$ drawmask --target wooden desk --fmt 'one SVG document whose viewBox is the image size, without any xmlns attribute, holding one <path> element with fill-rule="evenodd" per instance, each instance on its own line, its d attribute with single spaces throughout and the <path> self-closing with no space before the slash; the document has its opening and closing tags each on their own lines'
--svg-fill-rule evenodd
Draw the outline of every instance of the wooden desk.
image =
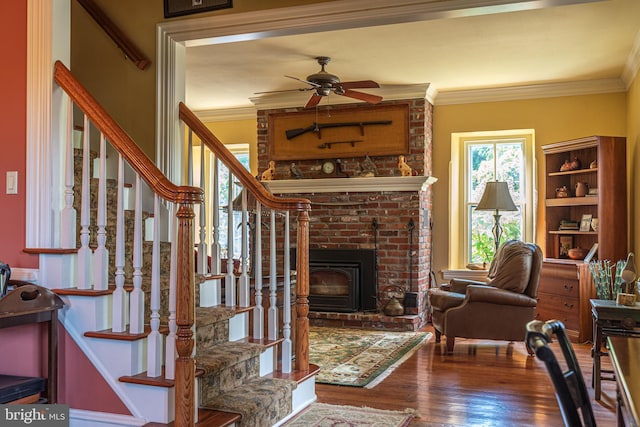
<svg viewBox="0 0 640 427">
<path fill-rule="evenodd" d="M 614 380 L 614 376 L 602 376 L 602 373 L 613 373 L 610 371 L 605 371 L 601 370 L 601 357 L 608 354 L 602 351 L 602 347 L 604 343 L 604 338 L 610 336 L 640 336 L 640 303 L 636 303 L 635 306 L 626 306 L 618 304 L 612 300 L 603 300 L 591 299 L 590 302 L 592 308 L 593 326 L 593 342 L 592 355 L 593 359 L 592 376 L 592 386 L 594 389 L 594 396 L 596 400 L 600 400 L 601 394 L 601 380 Z"/>
<path fill-rule="evenodd" d="M 611 359 L 617 383 L 617 412 L 618 426 L 627 426 L 638 427 L 640 424 L 640 338 L 624 336 L 609 336 L 608 340 Z"/>
</svg>

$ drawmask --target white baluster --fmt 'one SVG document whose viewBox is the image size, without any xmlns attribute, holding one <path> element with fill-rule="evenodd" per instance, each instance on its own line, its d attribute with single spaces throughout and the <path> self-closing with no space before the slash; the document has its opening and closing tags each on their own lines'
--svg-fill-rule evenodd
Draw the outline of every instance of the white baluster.
<svg viewBox="0 0 640 427">
<path fill-rule="evenodd" d="M 277 274 L 276 251 L 276 232 L 275 211 L 271 209 L 270 226 L 270 278 L 269 291 L 268 324 L 268 339 L 273 340 L 278 339 L 277 292 Z"/>
<path fill-rule="evenodd" d="M 68 98 L 67 119 L 67 131 L 65 149 L 65 179 L 64 202 L 64 206 L 61 212 L 61 221 L 60 240 L 62 248 L 76 248 L 76 221 L 77 213 L 73 206 L 74 198 L 74 174 L 75 170 L 74 159 L 73 126 L 72 101 Z"/>
<path fill-rule="evenodd" d="M 151 332 L 147 338 L 148 343 L 147 352 L 147 375 L 150 377 L 157 377 L 161 375 L 163 345 L 162 336 L 159 332 L 160 320 L 160 239 L 160 228 L 161 220 L 160 199 L 157 193 L 154 197 L 154 221 L 152 251 L 152 266 L 151 285 L 150 308 L 151 310 L 150 323 Z"/>
<path fill-rule="evenodd" d="M 177 357 L 176 342 L 177 323 L 176 322 L 176 297 L 177 269 L 177 253 L 176 249 L 177 233 L 177 220 L 175 216 L 175 205 L 171 204 L 169 210 L 169 220 L 171 244 L 169 287 L 169 309 L 168 326 L 169 332 L 166 341 L 166 351 L 165 378 L 171 380 L 175 379 L 175 361 Z"/>
<path fill-rule="evenodd" d="M 206 205 L 207 198 L 199 205 L 199 242 L 197 248 L 198 257 L 196 261 L 197 263 L 197 272 L 201 274 L 208 274 L 208 264 L 207 259 L 208 257 L 206 239 L 206 235 L 207 203 Z M 205 179 L 205 148 L 204 144 L 201 144 L 200 149 L 200 186 L 206 195 L 207 186 Z M 192 132 L 190 129 L 190 136 Z"/>
<path fill-rule="evenodd" d="M 248 238 L 248 221 L 247 198 L 247 192 L 244 188 L 241 193 L 241 206 L 242 210 L 241 229 L 241 240 L 242 244 L 241 253 L 241 274 L 239 280 L 239 305 L 243 307 L 248 307 L 250 304 L 250 280 L 248 272 L 249 251 Z"/>
<path fill-rule="evenodd" d="M 115 239 L 115 282 L 116 288 L 112 296 L 113 302 L 112 309 L 113 315 L 112 330 L 115 332 L 124 332 L 126 328 L 126 315 L 127 311 L 126 300 L 126 293 L 124 289 L 125 275 L 124 271 L 125 261 L 124 246 L 125 242 L 124 223 L 124 162 L 121 154 L 119 154 L 118 163 L 117 203 Z"/>
<path fill-rule="evenodd" d="M 135 208 L 134 219 L 133 254 L 133 289 L 130 296 L 130 333 L 142 333 L 144 330 L 144 294 L 142 290 L 142 195 L 142 182 L 139 175 L 136 173 Z"/>
<path fill-rule="evenodd" d="M 219 219 L 220 215 L 219 188 L 219 179 L 218 175 L 219 165 L 219 160 L 211 154 L 212 163 L 210 183 L 212 181 L 211 190 L 211 195 L 210 200 L 212 200 L 211 206 L 212 216 L 212 233 L 211 256 L 211 274 L 218 275 L 221 273 L 221 251 L 220 238 Z M 215 305 L 219 305 L 222 301 L 221 280 L 216 279 L 215 290 Z"/>
<path fill-rule="evenodd" d="M 284 239 L 284 268 L 284 283 L 283 290 L 284 294 L 283 303 L 283 309 L 284 313 L 283 317 L 283 327 L 282 360 L 282 373 L 290 373 L 292 369 L 292 357 L 291 324 L 291 289 L 290 279 L 291 275 L 290 268 L 290 241 L 289 218 L 289 211 L 285 211 Z"/>
<path fill-rule="evenodd" d="M 262 217 L 261 210 L 261 204 L 256 202 L 254 241 L 254 263 L 253 268 L 255 280 L 255 303 L 253 321 L 253 337 L 257 339 L 262 339 L 264 336 L 264 310 L 262 302 L 263 298 L 262 288 L 263 284 L 262 275 L 262 226 L 261 221 Z"/>
<path fill-rule="evenodd" d="M 90 289 L 92 286 L 92 253 L 89 247 L 90 233 L 89 227 L 90 223 L 89 211 L 90 207 L 90 157 L 89 136 L 90 132 L 88 119 L 85 115 L 84 120 L 84 126 L 82 164 L 81 216 L 80 221 L 80 247 L 77 254 L 78 260 L 78 281 L 77 285 L 78 289 Z"/>
<path fill-rule="evenodd" d="M 94 289 L 99 290 L 106 290 L 108 287 L 108 250 L 106 247 L 106 179 L 106 144 L 104 134 L 100 133 L 100 140 L 99 168 L 98 185 L 97 212 L 97 218 L 96 222 L 97 228 L 97 247 L 94 252 L 93 257 L 93 277 Z"/>
<path fill-rule="evenodd" d="M 233 176 L 229 170 L 228 176 L 227 219 L 228 230 L 227 231 L 227 273 L 225 279 L 225 306 L 236 306 L 236 278 L 234 272 L 233 254 L 234 252 L 234 227 L 233 204 Z"/>
</svg>

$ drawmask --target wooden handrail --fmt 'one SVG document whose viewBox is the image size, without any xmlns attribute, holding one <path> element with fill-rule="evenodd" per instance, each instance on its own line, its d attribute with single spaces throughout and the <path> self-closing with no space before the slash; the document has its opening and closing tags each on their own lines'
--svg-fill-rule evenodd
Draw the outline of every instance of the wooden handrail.
<svg viewBox="0 0 640 427">
<path fill-rule="evenodd" d="M 144 70 L 149 66 L 151 62 L 104 12 L 93 0 L 77 0 L 80 5 L 85 9 L 94 20 L 116 44 L 124 53 L 126 57 L 134 63 L 139 70 Z"/>
<path fill-rule="evenodd" d="M 135 143 L 131 138 L 99 104 L 95 99 L 75 78 L 64 64 L 60 61 L 56 61 L 54 77 L 56 83 L 62 87 L 75 103 L 89 118 L 131 166 L 151 188 L 155 192 L 164 199 L 176 203 L 201 203 L 205 197 L 202 188 L 188 186 L 177 186 L 168 179 Z"/>
<path fill-rule="evenodd" d="M 179 105 L 179 116 L 189 128 L 193 130 L 203 143 L 220 158 L 233 174 L 249 192 L 253 194 L 262 205 L 271 209 L 279 210 L 300 211 L 310 211 L 311 204 L 310 200 L 302 198 L 280 198 L 275 196 L 270 192 L 238 162 L 235 157 L 226 147 L 197 117 L 182 101 Z"/>
</svg>

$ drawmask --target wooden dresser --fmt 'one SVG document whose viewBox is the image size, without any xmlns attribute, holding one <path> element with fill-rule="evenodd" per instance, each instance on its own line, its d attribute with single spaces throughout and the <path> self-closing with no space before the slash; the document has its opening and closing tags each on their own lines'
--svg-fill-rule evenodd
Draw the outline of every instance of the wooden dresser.
<svg viewBox="0 0 640 427">
<path fill-rule="evenodd" d="M 596 297 L 592 279 L 587 264 L 581 261 L 577 261 L 554 259 L 544 259 L 538 292 L 538 304 L 536 310 L 536 319 L 544 320 L 555 319 L 562 321 L 567 329 L 567 333 L 572 341 L 577 342 L 592 341 L 592 318 L 589 300 Z"/>
</svg>

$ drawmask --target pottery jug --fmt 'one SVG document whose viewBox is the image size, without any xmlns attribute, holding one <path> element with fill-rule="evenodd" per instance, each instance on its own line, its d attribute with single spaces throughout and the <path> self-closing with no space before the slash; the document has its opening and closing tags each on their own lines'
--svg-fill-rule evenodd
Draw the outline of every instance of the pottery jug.
<svg viewBox="0 0 640 427">
<path fill-rule="evenodd" d="M 573 160 L 571 163 L 571 170 L 577 170 L 581 168 L 581 161 L 576 157 L 575 156 Z"/>
<path fill-rule="evenodd" d="M 568 190 L 566 186 L 561 186 L 563 187 L 556 188 L 556 197 L 559 198 L 568 197 Z"/>
<path fill-rule="evenodd" d="M 585 182 L 579 182 L 577 183 L 576 184 L 575 191 L 576 197 L 585 197 L 588 192 L 589 188 L 589 184 Z"/>
</svg>

